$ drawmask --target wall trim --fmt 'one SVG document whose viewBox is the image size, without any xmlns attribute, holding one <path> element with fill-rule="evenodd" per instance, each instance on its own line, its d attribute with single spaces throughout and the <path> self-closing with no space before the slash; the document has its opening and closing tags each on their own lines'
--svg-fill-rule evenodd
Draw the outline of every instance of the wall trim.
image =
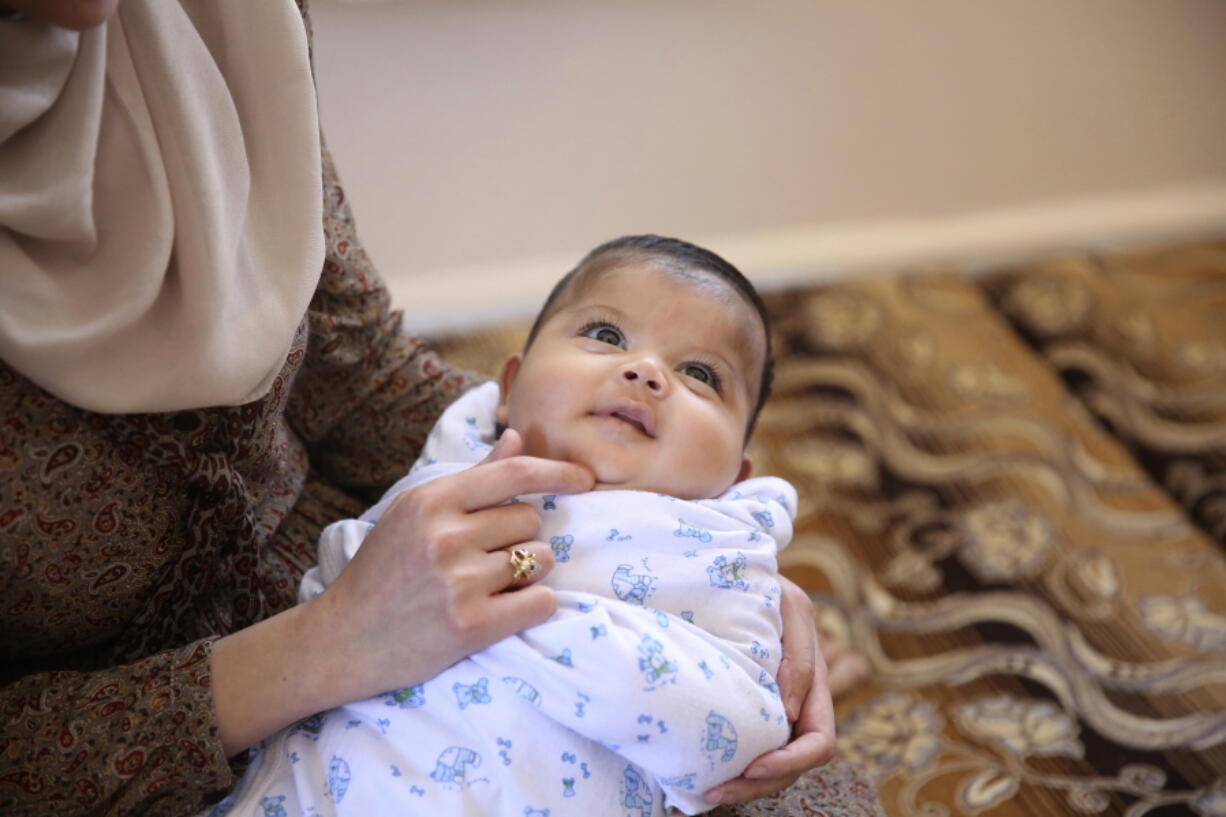
<svg viewBox="0 0 1226 817">
<path fill-rule="evenodd" d="M 1038 203 L 916 220 L 881 220 L 791 226 L 720 235 L 697 236 L 692 239 L 720 253 L 739 266 L 764 292 L 837 278 L 874 275 L 927 264 L 954 263 L 972 275 L 1000 265 L 1021 262 L 1059 251 L 1112 249 L 1213 235 L 1226 236 L 1226 180 L 1215 183 L 1168 187 L 1071 200 Z M 446 333 L 530 318 L 558 277 L 578 259 L 570 255 L 518 259 L 496 264 L 435 269 L 389 281 L 394 305 L 404 310 L 405 327 L 418 334 Z"/>
</svg>

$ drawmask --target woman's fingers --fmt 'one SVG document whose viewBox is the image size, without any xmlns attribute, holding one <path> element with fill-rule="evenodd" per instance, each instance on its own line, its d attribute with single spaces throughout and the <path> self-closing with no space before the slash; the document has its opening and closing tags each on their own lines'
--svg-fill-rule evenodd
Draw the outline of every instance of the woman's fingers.
<svg viewBox="0 0 1226 817">
<path fill-rule="evenodd" d="M 493 462 L 518 455 L 522 450 L 522 438 L 516 430 L 507 428 L 497 440 L 489 452 L 479 465 Z"/>
<path fill-rule="evenodd" d="M 557 609 L 557 596 L 551 588 L 534 584 L 520 589 L 512 593 L 504 593 L 494 596 L 490 603 L 490 608 L 497 622 L 498 634 L 494 641 L 500 640 L 513 634 L 536 625 L 549 618 Z"/>
<path fill-rule="evenodd" d="M 721 804 L 742 803 L 772 795 L 792 785 L 800 775 L 795 775 L 790 777 L 755 780 L 739 777 L 707 792 L 705 796 L 706 801 L 712 805 Z"/>
<path fill-rule="evenodd" d="M 522 494 L 589 491 L 594 479 L 589 470 L 572 464 L 519 456 L 522 445 L 518 434 L 509 430 L 479 466 L 410 489 L 390 505 L 336 581 L 312 603 L 314 619 L 337 647 L 329 653 L 330 664 L 318 669 L 332 702 L 345 702 L 432 677 L 455 661 L 510 634 L 542 622 L 557 608 L 554 592 L 535 583 L 553 567 L 552 550 L 535 539 L 541 521 L 534 506 L 508 501 Z M 518 579 L 511 553 L 521 547 Z"/>
<path fill-rule="evenodd" d="M 809 733 L 801 736 L 784 747 L 765 754 L 754 761 L 743 775 L 708 791 L 705 796 L 708 803 L 738 803 L 771 795 L 791 785 L 805 772 L 828 761 L 833 755 L 833 746 L 824 736 L 817 733 Z"/>
<path fill-rule="evenodd" d="M 586 492 L 594 486 L 594 477 L 590 471 L 577 464 L 531 457 L 518 456 L 480 465 L 447 479 L 459 480 L 464 477 L 460 505 L 461 510 L 472 511 L 498 505 L 521 494 L 548 493 L 565 494 Z"/>
<path fill-rule="evenodd" d="M 512 545 L 532 540 L 540 528 L 540 514 L 534 506 L 526 503 L 514 502 L 468 513 L 463 522 L 465 533 L 461 535 L 478 548 L 487 552 L 494 552 Z"/>
<path fill-rule="evenodd" d="M 796 723 L 793 731 L 794 739 L 784 747 L 765 754 L 753 761 L 744 773 L 746 778 L 758 780 L 782 779 L 788 777 L 794 779 L 809 769 L 828 763 L 835 755 L 835 733 L 833 725 L 833 712 L 828 696 L 815 693 L 807 698 L 800 718 Z"/>
<path fill-rule="evenodd" d="M 589 470 L 573 463 L 530 457 L 517 456 L 523 443 L 515 430 L 507 429 L 485 460 L 470 469 L 432 483 L 440 493 L 444 492 L 455 499 L 460 510 L 468 512 L 499 505 L 521 494 L 542 493 L 578 493 L 590 490 L 594 484 L 594 477 Z"/>
<path fill-rule="evenodd" d="M 812 604 L 806 593 L 793 582 L 781 576 L 780 581 L 781 588 L 780 609 L 782 624 L 782 655 L 777 681 L 789 720 L 795 722 L 799 716 L 803 702 L 815 684 L 824 686 L 825 676 L 825 666 L 818 648 L 817 637 Z"/>
<path fill-rule="evenodd" d="M 490 581 L 487 592 L 491 594 L 506 591 L 519 590 L 542 579 L 554 567 L 554 557 L 551 547 L 540 542 L 524 542 L 514 546 L 492 552 L 482 560 L 489 565 L 488 574 Z"/>
<path fill-rule="evenodd" d="M 819 695 L 810 694 L 794 729 L 795 739 L 780 749 L 766 753 L 753 761 L 743 775 L 707 792 L 706 798 L 709 803 L 730 803 L 743 802 L 773 794 L 791 785 L 805 772 L 829 762 L 835 755 L 835 738 L 832 726 L 828 732 L 817 727 L 826 721 Z"/>
</svg>

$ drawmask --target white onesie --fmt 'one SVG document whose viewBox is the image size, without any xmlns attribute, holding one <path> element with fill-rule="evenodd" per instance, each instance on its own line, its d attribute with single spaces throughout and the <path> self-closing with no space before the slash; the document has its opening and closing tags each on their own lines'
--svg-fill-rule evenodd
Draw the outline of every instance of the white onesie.
<svg viewBox="0 0 1226 817">
<path fill-rule="evenodd" d="M 702 798 L 706 789 L 739 775 L 752 759 L 787 742 L 789 730 L 776 684 L 781 631 L 776 553 L 791 537 L 797 495 L 788 482 L 765 476 L 740 482 L 716 500 L 689 501 L 642 491 L 599 491 L 578 495 L 521 496 L 541 511 L 540 539 L 551 544 L 557 565 L 542 582 L 556 590 L 560 609 L 550 619 L 461 660 L 428 682 L 315 715 L 271 737 L 261 745 L 237 790 L 213 810 L 214 815 L 510 815 L 516 817 L 663 815 L 670 806 L 692 815 L 711 808 Z M 490 382 L 467 393 L 443 414 L 415 467 L 360 519 L 336 522 L 321 534 L 319 566 L 307 572 L 299 599 L 310 599 L 337 576 L 395 495 L 427 481 L 469 467 L 485 457 L 493 443 L 498 386 Z"/>
</svg>

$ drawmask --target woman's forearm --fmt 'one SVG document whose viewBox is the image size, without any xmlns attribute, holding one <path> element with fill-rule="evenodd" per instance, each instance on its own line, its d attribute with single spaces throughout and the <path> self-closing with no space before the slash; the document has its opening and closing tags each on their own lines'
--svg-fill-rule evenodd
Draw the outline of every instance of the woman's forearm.
<svg viewBox="0 0 1226 817">
<path fill-rule="evenodd" d="M 329 650 L 326 646 L 316 650 L 309 649 L 310 644 L 326 644 L 323 633 L 312 631 L 309 604 L 292 608 L 219 640 L 214 644 L 212 660 L 212 688 L 220 741 L 227 756 L 233 756 L 297 720 L 346 701 L 337 699 L 337 687 L 328 666 Z"/>
</svg>

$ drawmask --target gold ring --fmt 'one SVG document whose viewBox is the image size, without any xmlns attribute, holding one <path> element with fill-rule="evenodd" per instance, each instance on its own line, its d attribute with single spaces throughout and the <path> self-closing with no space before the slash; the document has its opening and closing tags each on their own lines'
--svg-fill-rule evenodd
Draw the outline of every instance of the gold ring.
<svg viewBox="0 0 1226 817">
<path fill-rule="evenodd" d="M 510 564 L 513 569 L 513 582 L 518 582 L 526 578 L 534 577 L 540 571 L 540 566 L 533 554 L 524 547 L 515 547 L 508 550 Z"/>
</svg>

